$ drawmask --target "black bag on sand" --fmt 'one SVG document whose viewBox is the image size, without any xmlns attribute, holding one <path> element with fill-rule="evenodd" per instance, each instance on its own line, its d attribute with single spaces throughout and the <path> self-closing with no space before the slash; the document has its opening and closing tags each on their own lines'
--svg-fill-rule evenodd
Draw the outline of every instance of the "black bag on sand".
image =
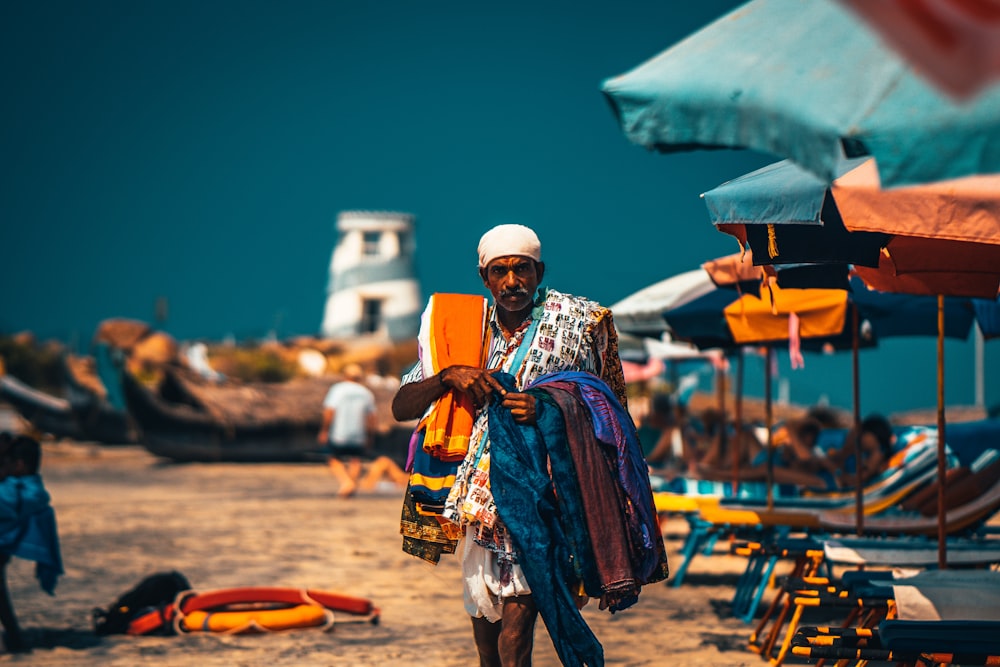
<svg viewBox="0 0 1000 667">
<path fill-rule="evenodd" d="M 96 607 L 91 611 L 95 635 L 102 636 L 117 634 L 125 634 L 131 621 L 137 617 L 155 610 L 163 611 L 166 607 L 173 603 L 178 593 L 191 589 L 189 582 L 182 574 L 176 571 L 169 571 L 148 576 L 132 589 L 122 595 L 106 610 Z M 164 623 L 154 634 L 168 635 L 175 634 L 171 623 Z"/>
</svg>

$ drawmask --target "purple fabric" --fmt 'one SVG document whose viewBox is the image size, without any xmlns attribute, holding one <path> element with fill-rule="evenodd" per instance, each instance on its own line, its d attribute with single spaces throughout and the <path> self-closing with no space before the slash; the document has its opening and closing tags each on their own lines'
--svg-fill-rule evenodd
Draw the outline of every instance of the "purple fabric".
<svg viewBox="0 0 1000 667">
<path fill-rule="evenodd" d="M 424 430 L 416 430 L 411 434 L 408 446 L 408 452 L 405 470 L 409 472 L 413 470 L 413 466 L 415 457 L 416 449 L 421 443 L 424 434 Z"/>
<path fill-rule="evenodd" d="M 633 545 L 633 555 L 636 565 L 636 574 L 641 582 L 647 583 L 668 577 L 667 562 L 658 520 L 652 496 L 648 472 L 634 424 L 609 387 L 599 378 L 587 372 L 565 371 L 541 376 L 530 387 L 541 389 L 552 387 L 578 394 L 590 415 L 590 424 L 597 439 L 615 452 L 618 479 L 626 497 L 625 514 Z"/>
<path fill-rule="evenodd" d="M 586 407 L 575 392 L 552 385 L 536 388 L 549 394 L 563 414 L 569 453 L 572 458 L 581 493 L 584 516 L 592 547 L 592 552 L 602 588 L 602 607 L 607 606 L 612 612 L 629 607 L 637 601 L 641 585 L 635 575 L 631 556 L 633 549 L 625 521 L 626 500 L 617 481 L 617 465 L 593 432 Z"/>
</svg>

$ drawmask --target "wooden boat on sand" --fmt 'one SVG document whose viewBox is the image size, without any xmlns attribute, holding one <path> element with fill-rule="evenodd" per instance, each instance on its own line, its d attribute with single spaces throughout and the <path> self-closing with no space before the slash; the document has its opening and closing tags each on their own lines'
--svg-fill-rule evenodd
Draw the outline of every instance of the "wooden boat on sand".
<svg viewBox="0 0 1000 667">
<path fill-rule="evenodd" d="M 0 398 L 11 404 L 22 418 L 30 424 L 33 430 L 56 437 L 107 444 L 125 444 L 137 442 L 136 432 L 127 413 L 122 409 L 117 408 L 108 401 L 107 392 L 95 375 L 91 358 L 65 355 L 62 360 L 64 368 L 64 396 L 57 396 L 30 386 L 11 375 L 0 375 Z"/>
<path fill-rule="evenodd" d="M 81 433 L 68 400 L 31 387 L 12 375 L 2 375 L 0 379 L 0 397 L 11 405 L 23 419 L 39 432 L 47 433 L 60 438 L 77 438 Z"/>
<path fill-rule="evenodd" d="M 323 377 L 302 377 L 278 383 L 225 381 L 213 383 L 184 368 L 170 366 L 163 369 L 162 378 L 153 386 L 147 386 L 128 372 L 123 372 L 122 385 L 128 410 L 140 429 L 140 441 L 152 454 L 181 462 L 279 462 L 318 461 L 324 459 L 317 437 L 322 420 L 322 401 L 335 378 Z M 403 465 L 412 426 L 394 422 L 387 412 L 394 388 L 370 387 L 376 395 L 379 410 L 380 434 L 375 441 L 375 453 L 387 455 Z"/>
</svg>

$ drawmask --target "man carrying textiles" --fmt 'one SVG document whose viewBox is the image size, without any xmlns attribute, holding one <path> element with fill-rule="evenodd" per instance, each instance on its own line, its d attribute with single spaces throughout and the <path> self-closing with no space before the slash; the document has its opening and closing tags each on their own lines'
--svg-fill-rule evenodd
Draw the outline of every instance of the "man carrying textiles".
<svg viewBox="0 0 1000 667">
<path fill-rule="evenodd" d="M 600 598 L 602 607 L 614 612 L 634 604 L 641 586 L 667 577 L 667 563 L 635 427 L 626 410 L 625 388 L 611 312 L 595 302 L 539 287 L 545 271 L 538 235 L 522 225 L 500 225 L 484 234 L 478 246 L 480 276 L 495 301 L 491 308 L 481 296 L 433 294 L 423 316 L 419 338 L 420 360 L 404 377 L 392 407 L 398 420 L 421 418 L 411 446 L 411 476 L 401 518 L 404 551 L 432 562 L 457 550 L 460 537 L 466 611 L 470 613 L 481 666 L 530 665 L 536 617 L 541 614 L 563 664 L 603 665 L 603 650 L 578 612 L 589 597 Z"/>
</svg>

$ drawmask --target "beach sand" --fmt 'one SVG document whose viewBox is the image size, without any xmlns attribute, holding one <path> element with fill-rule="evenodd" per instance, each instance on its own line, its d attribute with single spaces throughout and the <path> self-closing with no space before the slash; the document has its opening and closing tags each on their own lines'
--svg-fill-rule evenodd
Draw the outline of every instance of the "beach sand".
<svg viewBox="0 0 1000 667">
<path fill-rule="evenodd" d="M 336 498 L 336 483 L 323 464 L 175 464 L 156 459 L 139 446 L 112 447 L 66 442 L 44 444 L 43 475 L 57 513 L 65 570 L 54 597 L 47 596 L 35 583 L 33 563 L 15 559 L 7 570 L 14 605 L 33 651 L 25 656 L 0 653 L 0 662 L 35 665 L 172 666 L 410 665 L 465 666 L 477 664 L 470 623 L 463 609 L 457 559 L 451 555 L 435 568 L 401 552 L 398 530 L 400 491 L 384 489 L 345 500 Z M 176 569 L 199 591 L 240 586 L 282 586 L 321 589 L 369 598 L 382 611 L 377 626 L 339 614 L 331 632 L 309 629 L 254 635 L 187 635 L 168 637 L 94 636 L 90 616 L 92 607 L 105 607 L 149 574 Z M 636 606 L 612 616 L 592 602 L 583 613 L 604 647 L 607 665 L 757 665 L 763 661 L 744 647 L 751 628 L 727 613 L 733 587 L 746 561 L 724 553 L 722 544 L 716 557 L 699 559 L 680 588 L 657 584 L 645 587 Z M 559 664 L 543 623 L 538 623 L 534 664 L 540 667 Z M 664 524 L 672 569 L 680 565 L 677 550 L 688 527 L 674 518 Z"/>
</svg>

